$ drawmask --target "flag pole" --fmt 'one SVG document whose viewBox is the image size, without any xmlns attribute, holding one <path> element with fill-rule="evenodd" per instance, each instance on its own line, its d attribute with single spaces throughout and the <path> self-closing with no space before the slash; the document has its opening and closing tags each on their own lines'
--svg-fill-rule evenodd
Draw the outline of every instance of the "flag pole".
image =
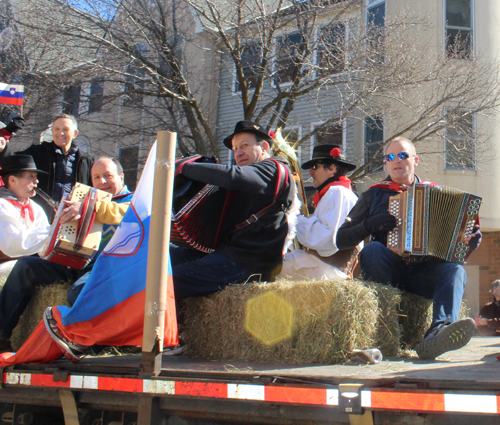
<svg viewBox="0 0 500 425">
<path fill-rule="evenodd" d="M 154 179 L 152 208 L 149 239 L 145 302 L 145 308 L 141 365 L 142 373 L 159 375 L 161 370 L 161 354 L 163 350 L 165 316 L 167 301 L 167 285 L 169 273 L 169 249 L 171 222 L 171 212 L 175 163 L 176 141 L 176 133 L 160 130 L 157 134 L 157 148 Z"/>
</svg>

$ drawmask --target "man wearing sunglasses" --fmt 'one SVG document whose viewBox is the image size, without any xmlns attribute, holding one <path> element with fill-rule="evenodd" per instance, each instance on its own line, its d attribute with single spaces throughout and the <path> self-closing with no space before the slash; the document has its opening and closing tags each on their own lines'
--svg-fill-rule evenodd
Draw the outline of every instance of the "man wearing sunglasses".
<svg viewBox="0 0 500 425">
<path fill-rule="evenodd" d="M 314 214 L 310 217 L 299 215 L 297 221 L 297 237 L 299 241 L 308 251 L 299 249 L 286 253 L 284 260 L 281 276 L 290 280 L 348 278 L 347 274 L 339 268 L 340 264 L 334 264 L 333 256 L 338 252 L 335 242 L 335 236 L 338 229 L 357 200 L 357 196 L 352 192 L 351 181 L 346 175 L 357 167 L 354 164 L 347 162 L 341 151 L 341 147 L 336 145 L 319 145 L 314 148 L 312 159 L 302 164 L 301 168 L 308 171 L 313 180 L 312 186 L 318 191 L 313 198 Z"/>
<path fill-rule="evenodd" d="M 387 233 L 396 227 L 396 218 L 388 212 L 389 197 L 399 193 L 415 183 L 435 184 L 423 181 L 414 173 L 419 161 L 414 145 L 407 139 L 399 137 L 392 140 L 386 148 L 386 166 L 389 176 L 360 195 L 359 200 L 349 214 L 349 218 L 338 231 L 336 242 L 339 249 L 344 249 L 352 247 L 371 235 L 371 242 L 364 247 L 360 255 L 360 262 L 363 279 L 391 285 L 401 289 L 433 300 L 433 318 L 432 323 L 423 340 L 417 345 L 416 350 L 421 359 L 433 359 L 448 351 L 461 348 L 469 342 L 475 330 L 474 321 L 470 318 L 458 320 L 459 311 L 467 277 L 462 265 L 454 263 L 433 261 L 426 257 L 400 257 L 387 248 Z M 476 250 L 481 240 L 481 233 L 478 227 L 468 243 L 471 250 Z"/>
</svg>

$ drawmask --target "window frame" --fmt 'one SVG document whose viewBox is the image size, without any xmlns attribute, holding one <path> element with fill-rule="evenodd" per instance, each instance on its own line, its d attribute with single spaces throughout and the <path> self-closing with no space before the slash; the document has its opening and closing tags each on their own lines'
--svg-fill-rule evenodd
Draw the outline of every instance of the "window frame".
<svg viewBox="0 0 500 425">
<path fill-rule="evenodd" d="M 320 33 L 323 29 L 328 28 L 327 24 L 323 26 L 319 26 L 316 30 L 315 39 L 316 43 L 316 47 L 314 55 L 314 64 L 317 68 L 320 66 L 319 61 L 319 54 L 324 49 L 319 49 L 318 45 Z M 343 25 L 344 29 L 344 47 L 348 47 L 347 46 L 349 41 L 349 22 L 347 19 L 343 21 L 336 24 L 335 27 L 340 26 L 338 25 Z M 345 68 L 347 64 L 348 59 L 347 58 L 347 48 L 345 48 L 345 54 L 343 60 L 343 67 L 340 71 L 329 74 L 328 76 L 333 76 L 341 74 L 345 72 Z M 317 78 L 318 74 L 318 70 L 316 70 L 315 75 Z"/>
<path fill-rule="evenodd" d="M 278 85 L 276 82 L 279 73 L 276 69 L 278 61 L 278 48 L 279 40 L 288 37 L 295 35 L 299 35 L 301 38 L 303 44 L 303 37 L 301 33 L 296 31 L 291 32 L 286 32 L 279 35 L 275 36 L 274 41 L 275 39 L 274 46 L 274 53 L 272 63 L 272 75 L 273 75 L 271 83 L 272 87 L 276 88 Z M 287 82 L 279 82 L 279 87 L 287 87 L 291 85 L 293 81 Z"/>
<path fill-rule="evenodd" d="M 446 18 L 447 5 L 450 0 L 443 0 L 443 55 L 445 60 L 474 60 L 475 58 L 475 18 L 475 0 L 470 0 L 471 28 L 464 27 L 452 26 L 448 26 Z M 470 57 L 449 57 L 447 53 L 447 32 L 448 28 L 459 31 L 463 29 L 469 31 L 472 35 L 472 39 L 470 43 Z"/>
<path fill-rule="evenodd" d="M 236 69 L 236 65 L 234 65 L 233 68 L 233 76 L 232 93 L 235 94 L 241 94 L 241 89 L 240 91 L 238 80 L 236 75 L 237 73 Z M 261 43 L 257 42 L 253 43 L 248 43 L 242 48 L 245 49 L 246 47 L 253 46 L 257 46 L 257 48 L 260 44 L 260 48 L 262 48 Z M 247 89 L 249 92 L 254 90 L 255 88 L 256 87 L 251 87 Z M 261 59 L 259 62 L 254 65 L 260 65 L 261 63 Z M 258 57 L 261 58 L 261 56 Z M 248 68 L 250 67 L 245 67 Z"/>
<path fill-rule="evenodd" d="M 63 89 L 63 93 L 61 105 L 61 113 L 65 113 L 70 115 L 77 116 L 80 114 L 82 103 L 82 83 L 77 85 L 69 85 Z M 71 111 L 67 110 L 65 106 L 70 104 L 65 102 L 67 90 L 73 89 L 71 96 L 75 96 L 76 90 L 78 90 L 78 99 L 76 108 L 75 112 L 75 102 L 70 103 L 72 106 Z"/>
<path fill-rule="evenodd" d="M 87 109 L 88 113 L 98 113 L 102 111 L 103 102 L 104 98 L 104 86 L 105 82 L 104 78 L 100 77 L 101 78 L 95 78 L 91 80 L 89 88 L 88 101 L 88 107 Z M 101 89 L 100 93 L 95 94 L 92 90 L 95 85 L 101 83 Z M 92 105 L 97 99 L 100 103 L 98 109 L 92 109 Z"/>
<path fill-rule="evenodd" d="M 448 132 L 450 125 L 445 128 L 444 140 L 444 144 L 443 148 L 444 154 L 443 158 L 444 162 L 444 171 L 467 171 L 471 172 L 477 171 L 477 113 L 472 113 L 474 114 L 469 115 L 472 119 L 472 125 L 473 145 L 472 149 L 473 157 L 473 168 L 471 168 L 460 166 L 448 166 L 448 151 L 447 147 L 450 139 L 449 140 Z M 446 122 L 447 120 L 448 112 L 458 108 L 445 108 L 444 113 Z M 465 137 L 459 137 L 457 140 L 465 140 Z M 462 108 L 458 109 L 467 110 Z"/>
<path fill-rule="evenodd" d="M 366 140 L 367 134 L 366 132 L 367 126 L 366 122 L 367 118 L 372 118 L 376 117 L 382 120 L 382 139 L 380 144 L 383 144 L 385 140 L 385 119 L 383 114 L 374 113 L 370 115 L 365 115 L 363 118 L 363 165 L 367 164 L 367 144 Z M 384 172 L 384 168 L 385 164 L 383 163 L 381 168 L 377 170 L 373 170 L 373 165 L 368 167 L 367 171 L 371 172 L 376 173 Z M 370 145 L 371 147 L 373 145 L 378 142 L 371 142 Z M 382 150 L 382 160 L 384 153 Z"/>
</svg>

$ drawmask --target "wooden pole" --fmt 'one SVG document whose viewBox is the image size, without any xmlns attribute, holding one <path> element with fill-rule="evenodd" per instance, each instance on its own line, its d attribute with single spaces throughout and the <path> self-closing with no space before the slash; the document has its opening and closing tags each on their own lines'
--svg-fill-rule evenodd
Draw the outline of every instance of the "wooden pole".
<svg viewBox="0 0 500 425">
<path fill-rule="evenodd" d="M 174 172 L 175 168 L 176 134 L 161 130 L 157 135 L 157 148 L 153 192 L 152 210 L 150 226 L 145 304 L 141 368 L 143 374 L 150 374 L 159 375 L 161 370 L 161 354 L 163 350 L 165 315 L 167 299 L 167 285 L 169 258 L 169 251 Z"/>
</svg>

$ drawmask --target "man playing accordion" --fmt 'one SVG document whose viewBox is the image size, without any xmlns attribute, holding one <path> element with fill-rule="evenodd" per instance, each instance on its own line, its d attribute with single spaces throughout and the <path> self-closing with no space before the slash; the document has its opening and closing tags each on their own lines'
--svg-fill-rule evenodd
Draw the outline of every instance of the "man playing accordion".
<svg viewBox="0 0 500 425">
<path fill-rule="evenodd" d="M 415 347 L 421 359 L 433 359 L 445 352 L 463 347 L 470 341 L 475 329 L 474 321 L 470 318 L 458 320 L 461 302 L 467 278 L 463 265 L 457 263 L 432 261 L 427 257 L 401 257 L 387 248 L 387 234 L 397 226 L 396 218 L 388 212 L 389 198 L 416 183 L 425 183 L 414 173 L 419 161 L 414 145 L 407 139 L 399 137 L 391 141 L 386 149 L 386 166 L 389 173 L 387 179 L 373 186 L 362 194 L 350 213 L 347 220 L 338 231 L 336 240 L 339 250 L 355 246 L 370 235 L 372 240 L 362 249 L 360 256 L 360 262 L 363 279 L 390 285 L 433 300 L 433 318 L 432 323 L 423 340 Z M 477 225 L 475 231 L 468 243 L 470 250 L 476 250 L 482 237 Z"/>
<path fill-rule="evenodd" d="M 224 139 L 224 143 L 227 148 L 232 149 L 236 165 L 232 166 L 217 164 L 198 163 L 189 158 L 177 164 L 176 175 L 181 174 L 191 179 L 218 186 L 228 190 L 228 197 L 231 201 L 220 230 L 219 242 L 214 252 L 207 254 L 202 252 L 172 245 L 170 250 L 175 296 L 178 301 L 188 297 L 203 296 L 219 291 L 229 284 L 243 283 L 250 279 L 267 281 L 274 279 L 281 269 L 287 240 L 291 242 L 294 225 L 290 211 L 298 212 L 298 201 L 292 177 L 286 161 L 280 157 L 271 157 L 272 138 L 260 125 L 250 121 L 241 121 L 236 124 L 234 133 Z"/>
</svg>

